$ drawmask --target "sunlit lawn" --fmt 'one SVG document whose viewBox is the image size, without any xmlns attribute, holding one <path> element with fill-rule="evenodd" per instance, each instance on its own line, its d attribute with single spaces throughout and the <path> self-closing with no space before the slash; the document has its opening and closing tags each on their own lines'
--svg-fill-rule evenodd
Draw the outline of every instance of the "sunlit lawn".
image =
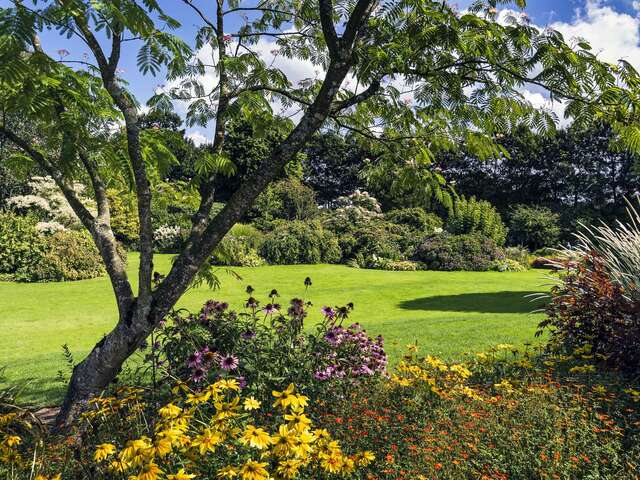
<svg viewBox="0 0 640 480">
<path fill-rule="evenodd" d="M 233 269 L 243 277 L 240 281 L 220 271 L 223 285 L 221 291 L 211 291 L 204 287 L 191 290 L 181 299 L 180 306 L 196 309 L 208 298 L 227 300 L 233 307 L 240 308 L 246 296 L 245 288 L 248 283 L 256 289 L 254 296 L 263 301 L 272 288 L 278 289 L 283 303 L 291 298 L 305 296 L 304 279 L 308 276 L 314 281 L 305 298 L 315 303 L 308 321 L 311 325 L 320 319 L 319 308 L 324 305 L 356 304 L 351 320 L 361 322 L 370 333 L 383 335 L 393 359 L 397 359 L 407 343 L 418 341 L 422 351 L 449 357 L 459 357 L 465 352 L 475 352 L 498 343 L 520 344 L 534 341 L 533 333 L 541 315 L 529 313 L 536 308 L 525 295 L 546 290 L 548 282 L 540 271 L 516 273 L 481 272 L 398 272 L 356 269 L 337 265 L 299 265 Z M 6 367 L 5 379 L 24 388 L 23 400 L 50 403 L 58 401 L 64 386 L 55 380 L 58 370 L 65 369 L 61 346 L 66 343 L 78 361 L 116 322 L 115 306 L 108 278 L 75 282 L 35 284 L 0 283 L 0 367 Z M 157 270 L 167 272 L 171 255 L 157 255 L 155 261 Z M 130 277 L 135 280 L 136 256 L 130 253 L 129 265 Z"/>
</svg>

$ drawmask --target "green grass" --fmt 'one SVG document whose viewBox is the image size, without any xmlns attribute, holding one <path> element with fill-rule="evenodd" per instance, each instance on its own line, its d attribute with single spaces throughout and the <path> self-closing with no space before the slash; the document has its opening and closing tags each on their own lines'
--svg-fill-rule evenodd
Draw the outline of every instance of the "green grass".
<svg viewBox="0 0 640 480">
<path fill-rule="evenodd" d="M 530 293 L 545 291 L 547 282 L 540 270 L 517 273 L 479 272 L 398 272 L 357 269 L 334 265 L 300 265 L 233 269 L 242 276 L 241 282 L 220 271 L 223 287 L 220 291 L 210 291 L 205 287 L 189 291 L 180 301 L 180 306 L 197 310 L 206 299 L 215 298 L 227 301 L 238 309 L 246 297 L 245 288 L 248 283 L 256 289 L 255 296 L 264 301 L 271 288 L 279 289 L 282 303 L 293 297 L 305 295 L 303 281 L 308 275 L 314 283 L 305 297 L 314 303 L 308 323 L 320 320 L 319 308 L 323 305 L 342 305 L 352 301 L 355 305 L 351 320 L 360 322 L 372 334 L 381 334 L 387 339 L 387 351 L 396 359 L 408 343 L 418 341 L 422 351 L 450 358 L 458 357 L 464 352 L 476 352 L 498 343 L 520 344 L 534 341 L 533 333 L 541 315 L 529 313 L 537 306 L 523 296 Z M 99 278 L 85 281 L 41 284 L 24 284 L 0 282 L 0 367 L 5 366 L 7 381 L 24 386 L 23 400 L 51 403 L 60 399 L 64 386 L 56 380 L 56 373 L 65 367 L 61 346 L 67 344 L 78 362 L 114 324 L 116 308 L 108 278 Z M 157 255 L 156 270 L 166 273 L 170 264 L 170 255 Z M 130 255 L 129 270 L 131 279 L 135 280 L 136 256 Z"/>
</svg>

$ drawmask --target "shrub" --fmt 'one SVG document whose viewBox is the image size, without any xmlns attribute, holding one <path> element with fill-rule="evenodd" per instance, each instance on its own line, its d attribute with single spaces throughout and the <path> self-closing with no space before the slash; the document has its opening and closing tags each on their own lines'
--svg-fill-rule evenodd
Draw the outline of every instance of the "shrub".
<svg viewBox="0 0 640 480">
<path fill-rule="evenodd" d="M 18 281 L 72 281 L 98 277 L 106 273 L 102 259 L 89 233 L 85 231 L 60 231 L 46 237 L 47 252 L 41 258 L 38 264 L 27 269 L 19 269 L 15 276 Z"/>
<path fill-rule="evenodd" d="M 28 213 L 36 215 L 40 219 L 46 221 L 54 221 L 70 228 L 78 229 L 83 228 L 80 221 L 53 179 L 49 177 L 34 176 L 29 180 L 28 184 L 31 194 L 14 196 L 8 199 L 6 203 L 17 211 L 24 214 Z M 83 204 L 88 207 L 90 211 L 95 211 L 95 202 L 90 198 L 85 195 L 86 187 L 81 183 L 76 182 L 70 185 Z"/>
<path fill-rule="evenodd" d="M 489 270 L 502 272 L 507 271 L 517 272 L 526 271 L 528 264 L 526 265 L 522 264 L 518 261 L 507 258 L 500 260 L 494 260 L 490 265 Z"/>
<path fill-rule="evenodd" d="M 113 189 L 108 189 L 107 193 L 110 205 L 111 221 L 111 226 L 116 239 L 128 246 L 135 246 L 139 239 L 139 224 L 136 199 L 134 194 Z"/>
<path fill-rule="evenodd" d="M 27 272 L 38 264 L 47 249 L 46 243 L 43 237 L 40 236 L 36 228 L 36 218 L 28 216 L 20 216 L 10 212 L 0 213 L 0 273 L 3 274 L 13 275 L 19 270 Z"/>
<path fill-rule="evenodd" d="M 264 264 L 264 260 L 259 256 L 258 252 L 264 240 L 264 234 L 251 225 L 240 224 L 236 224 L 223 239 L 213 252 L 212 257 L 213 263 L 219 265 L 256 267 Z"/>
<path fill-rule="evenodd" d="M 299 180 L 290 178 L 273 183 L 268 186 L 266 190 L 259 195 L 252 210 L 251 218 L 258 219 L 262 222 L 268 222 L 276 219 L 293 220 L 308 220 L 314 218 L 318 213 L 318 207 L 313 189 L 303 184 Z"/>
<path fill-rule="evenodd" d="M 493 261 L 503 259 L 504 255 L 501 249 L 490 239 L 477 234 L 467 234 L 461 235 L 441 234 L 427 238 L 418 248 L 415 255 L 416 260 L 423 262 L 428 269 L 437 270 L 458 270 L 485 271 L 489 269 Z"/>
<path fill-rule="evenodd" d="M 292 382 L 297 384 L 307 395 L 325 388 L 329 379 L 352 383 L 366 380 L 386 373 L 386 356 L 381 338 L 372 340 L 357 323 L 345 328 L 342 324 L 348 317 L 353 305 L 341 307 L 323 307 L 321 319 L 314 330 L 304 331 L 304 323 L 310 313 L 311 304 L 295 298 L 286 307 L 278 304 L 278 292 L 273 290 L 264 306 L 252 296 L 247 299 L 244 311 L 234 312 L 225 302 L 210 301 L 195 315 L 182 312 L 175 312 L 155 339 L 156 347 L 152 347 L 152 358 L 162 363 L 162 370 L 167 378 L 178 378 L 195 388 L 222 376 L 234 376 L 259 399 L 268 399 L 270 391 Z M 248 287 L 251 296 L 254 291 Z"/>
<path fill-rule="evenodd" d="M 180 249 L 185 239 L 185 232 L 179 225 L 163 225 L 153 231 L 153 244 L 156 251 L 163 253 L 175 253 Z"/>
<path fill-rule="evenodd" d="M 385 218 L 389 221 L 396 224 L 405 225 L 410 228 L 415 232 L 430 234 L 437 233 L 439 229 L 442 229 L 443 225 L 442 219 L 434 213 L 426 212 L 424 209 L 416 207 L 417 208 L 410 208 L 391 210 L 385 214 Z"/>
<path fill-rule="evenodd" d="M 529 267 L 530 253 L 527 248 L 518 246 L 512 246 L 504 248 L 504 254 L 505 258 L 515 261 L 526 267 Z"/>
<path fill-rule="evenodd" d="M 613 280 L 606 268 L 606 262 L 600 257 L 590 254 L 578 262 L 566 262 L 560 283 L 551 289 L 551 301 L 546 311 L 548 317 L 539 324 L 541 329 L 551 329 L 551 344 L 569 352 L 580 348 L 588 350 L 587 353 L 615 367 L 635 372 L 640 368 L 640 321 L 637 314 L 638 304 L 629 298 L 623 286 Z"/>
<path fill-rule="evenodd" d="M 415 271 L 420 269 L 421 265 L 417 262 L 412 261 L 408 260 L 391 260 L 382 257 L 378 257 L 374 255 L 369 263 L 366 267 L 376 269 L 396 271 Z M 361 266 L 357 264 L 353 266 Z"/>
<path fill-rule="evenodd" d="M 456 201 L 446 223 L 446 230 L 453 234 L 463 234 L 478 233 L 486 237 L 491 239 L 499 246 L 503 245 L 506 238 L 507 230 L 498 212 L 489 202 L 475 199 L 475 196 L 469 199 L 461 198 Z"/>
<path fill-rule="evenodd" d="M 294 264 L 337 263 L 341 257 L 341 253 L 337 238 L 330 231 L 323 229 L 320 223 L 316 221 L 305 222 L 301 221 L 278 221 L 273 224 L 273 230 L 267 234 L 259 252 L 270 264 Z"/>
<path fill-rule="evenodd" d="M 513 208 L 509 215 L 509 242 L 514 245 L 522 245 L 526 246 L 533 251 L 545 247 L 552 247 L 556 245 L 559 239 L 560 233 L 559 220 L 560 216 L 549 209 L 545 207 L 518 205 Z"/>
<path fill-rule="evenodd" d="M 640 368 L 640 285 L 640 213 L 629 204 L 627 224 L 620 221 L 613 227 L 605 224 L 585 228 L 576 234 L 577 241 L 573 247 L 564 249 L 561 254 L 565 259 L 557 265 L 563 270 L 560 284 L 551 289 L 552 301 L 547 312 L 549 318 L 541 323 L 541 327 L 551 327 L 554 343 L 569 348 L 589 347 L 597 357 L 616 367 L 634 372 Z"/>
</svg>

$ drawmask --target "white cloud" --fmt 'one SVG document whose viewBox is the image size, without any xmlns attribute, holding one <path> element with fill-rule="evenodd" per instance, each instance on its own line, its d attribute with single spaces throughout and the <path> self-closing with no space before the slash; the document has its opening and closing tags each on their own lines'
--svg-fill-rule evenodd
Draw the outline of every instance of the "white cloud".
<svg viewBox="0 0 640 480">
<path fill-rule="evenodd" d="M 193 131 L 186 134 L 186 137 L 190 139 L 194 142 L 196 146 L 199 146 L 204 144 L 211 143 L 212 140 L 205 136 L 205 135 L 198 131 Z"/>
<path fill-rule="evenodd" d="M 567 125 L 571 122 L 564 118 L 564 111 L 566 106 L 565 102 L 556 101 L 552 101 L 539 92 L 533 92 L 527 89 L 522 91 L 524 99 L 532 104 L 535 108 L 549 110 L 555 113 L 558 118 L 560 127 L 569 126 Z"/>
<path fill-rule="evenodd" d="M 586 40 L 592 45 L 594 53 L 598 54 L 599 59 L 610 62 L 615 62 L 620 59 L 624 59 L 640 69 L 640 19 L 625 13 L 619 12 L 597 0 L 587 0 L 585 7 L 576 11 L 576 17 L 570 22 L 553 22 L 550 27 L 561 32 L 566 39 L 581 38 Z M 635 1 L 633 6 L 640 9 L 640 1 Z"/>
</svg>

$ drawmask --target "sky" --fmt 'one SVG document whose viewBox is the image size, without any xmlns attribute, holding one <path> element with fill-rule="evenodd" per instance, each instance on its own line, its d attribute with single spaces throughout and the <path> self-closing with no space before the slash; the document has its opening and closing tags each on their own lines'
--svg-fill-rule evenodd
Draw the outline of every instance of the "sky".
<svg viewBox="0 0 640 480">
<path fill-rule="evenodd" d="M 560 31 L 566 38 L 581 37 L 588 40 L 603 60 L 614 61 L 622 57 L 640 69 L 640 0 L 528 0 L 526 11 L 532 23 L 540 27 L 550 27 Z M 162 77 L 144 76 L 137 71 L 136 64 L 137 48 L 128 48 L 123 55 L 121 76 L 129 82 L 129 87 L 139 101 L 143 104 L 163 82 Z M 77 38 L 65 39 L 54 32 L 44 32 L 41 39 L 44 48 L 57 58 L 59 51 L 65 50 L 65 60 L 74 59 L 81 60 L 90 53 L 88 48 Z M 182 26 L 176 33 L 191 44 L 200 21 L 194 13 L 179 0 L 158 0 L 161 6 L 168 14 L 181 22 Z M 312 65 L 301 61 L 278 58 L 276 64 L 293 82 L 319 74 Z M 549 104 L 543 91 L 530 89 L 523 92 L 526 98 L 536 105 L 550 107 L 561 116 L 562 104 Z M 188 133 L 196 143 L 206 142 L 211 136 L 212 126 L 188 128 Z M 268 61 L 273 45 L 267 41 L 259 45 L 260 54 Z M 472 0 L 450 0 L 450 3 L 462 10 L 470 4 Z M 206 11 L 212 0 L 193 0 Z M 7 6 L 10 0 L 0 0 L 0 6 Z M 255 3 L 250 0 L 243 0 L 241 4 L 250 5 Z M 237 25 L 229 25 L 232 32 Z"/>
</svg>

